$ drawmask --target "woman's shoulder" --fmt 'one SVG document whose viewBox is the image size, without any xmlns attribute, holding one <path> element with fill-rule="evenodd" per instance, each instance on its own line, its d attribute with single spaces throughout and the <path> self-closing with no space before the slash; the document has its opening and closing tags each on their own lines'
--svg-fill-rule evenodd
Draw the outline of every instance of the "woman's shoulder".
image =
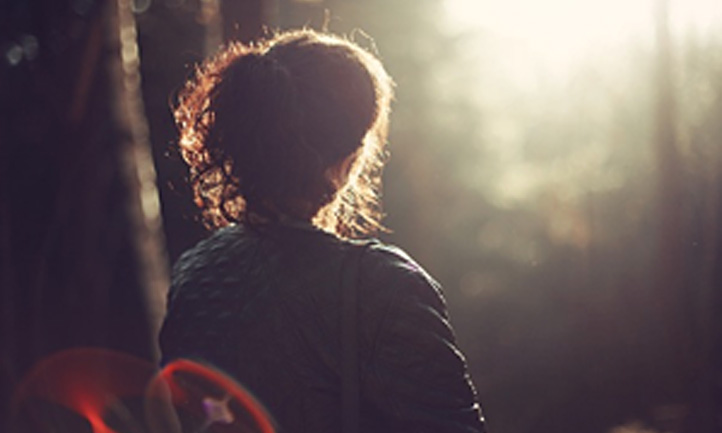
<svg viewBox="0 0 722 433">
<path fill-rule="evenodd" d="M 205 272 L 209 269 L 222 273 L 223 269 L 232 265 L 234 259 L 249 240 L 241 226 L 231 225 L 214 231 L 181 254 L 172 267 L 172 285 L 177 285 L 201 272 L 209 276 L 214 274 Z"/>
<path fill-rule="evenodd" d="M 373 239 L 359 243 L 365 248 L 370 259 L 369 262 L 371 265 L 382 266 L 392 268 L 402 273 L 420 274 L 427 275 L 426 271 L 404 250 L 399 246 L 392 244 L 383 242 L 377 239 Z"/>
<path fill-rule="evenodd" d="M 238 243 L 242 237 L 242 229 L 238 226 L 234 225 L 231 225 L 212 231 L 204 238 L 188 249 L 183 252 L 175 262 L 175 266 L 186 264 L 206 258 L 216 252 L 225 251 L 234 244 Z"/>
<path fill-rule="evenodd" d="M 363 244 L 365 251 L 360 266 L 360 276 L 361 284 L 367 289 L 394 302 L 405 302 L 412 299 L 445 313 L 446 309 L 445 302 L 441 285 L 409 254 L 403 249 L 395 245 L 382 242 L 374 239 Z"/>
</svg>

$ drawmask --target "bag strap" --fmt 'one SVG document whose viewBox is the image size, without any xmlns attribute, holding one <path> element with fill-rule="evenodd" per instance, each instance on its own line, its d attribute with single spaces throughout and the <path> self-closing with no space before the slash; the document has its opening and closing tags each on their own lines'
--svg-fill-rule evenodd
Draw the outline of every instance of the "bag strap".
<svg viewBox="0 0 722 433">
<path fill-rule="evenodd" d="M 358 358 L 357 337 L 357 288 L 359 280 L 359 271 L 361 259 L 367 247 L 367 243 L 359 247 L 353 247 L 345 261 L 344 268 L 342 272 L 341 290 L 342 304 L 342 356 L 341 360 L 342 398 L 342 433 L 358 433 L 360 418 L 360 392 Z"/>
</svg>

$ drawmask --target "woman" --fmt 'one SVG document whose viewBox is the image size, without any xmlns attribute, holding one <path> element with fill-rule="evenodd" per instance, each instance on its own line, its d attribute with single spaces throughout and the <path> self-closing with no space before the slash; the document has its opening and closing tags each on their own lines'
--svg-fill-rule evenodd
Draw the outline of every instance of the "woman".
<svg viewBox="0 0 722 433">
<path fill-rule="evenodd" d="M 285 32 L 253 45 L 233 44 L 201 66 L 181 94 L 175 115 L 181 132 L 180 149 L 189 166 L 196 200 L 210 224 L 220 230 L 181 257 L 174 269 L 168 309 L 160 337 L 164 363 L 175 358 L 200 358 L 226 371 L 251 390 L 268 409 L 282 432 L 341 432 L 342 356 L 347 338 L 343 336 L 342 280 L 349 272 L 358 273 L 351 286 L 356 295 L 356 354 L 361 432 L 483 432 L 484 426 L 463 357 L 457 348 L 439 286 L 425 271 L 402 251 L 377 241 L 352 241 L 380 227 L 377 196 L 393 83 L 376 58 L 346 39 L 310 30 Z"/>
</svg>

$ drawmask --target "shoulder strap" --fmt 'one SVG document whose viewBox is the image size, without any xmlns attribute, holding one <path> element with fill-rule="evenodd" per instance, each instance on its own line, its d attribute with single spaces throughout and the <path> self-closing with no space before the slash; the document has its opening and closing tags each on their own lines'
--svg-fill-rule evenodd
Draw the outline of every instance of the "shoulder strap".
<svg viewBox="0 0 722 433">
<path fill-rule="evenodd" d="M 342 308 L 342 356 L 341 360 L 342 388 L 342 433 L 355 433 L 359 432 L 360 410 L 360 393 L 357 339 L 357 289 L 359 278 L 359 271 L 361 259 L 367 247 L 367 243 L 361 246 L 353 247 L 346 258 L 342 272 L 341 286 Z"/>
</svg>

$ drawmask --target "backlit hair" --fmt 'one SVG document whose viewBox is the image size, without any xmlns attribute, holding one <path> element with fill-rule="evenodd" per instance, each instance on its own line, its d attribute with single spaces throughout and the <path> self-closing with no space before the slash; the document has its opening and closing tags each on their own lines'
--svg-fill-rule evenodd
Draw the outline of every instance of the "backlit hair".
<svg viewBox="0 0 722 433">
<path fill-rule="evenodd" d="M 392 81 L 376 57 L 349 40 L 335 35 L 306 29 L 279 33 L 252 44 L 233 43 L 198 67 L 195 74 L 180 92 L 175 117 L 180 133 L 179 146 L 183 157 L 190 169 L 190 178 L 196 202 L 202 209 L 206 225 L 220 227 L 233 222 L 248 222 L 254 214 L 269 219 L 287 216 L 311 220 L 314 225 L 343 237 L 353 237 L 371 233 L 381 228 L 379 198 L 380 178 L 385 152 Z M 355 158 L 347 182 L 341 185 L 328 172 L 349 158 Z"/>
</svg>

